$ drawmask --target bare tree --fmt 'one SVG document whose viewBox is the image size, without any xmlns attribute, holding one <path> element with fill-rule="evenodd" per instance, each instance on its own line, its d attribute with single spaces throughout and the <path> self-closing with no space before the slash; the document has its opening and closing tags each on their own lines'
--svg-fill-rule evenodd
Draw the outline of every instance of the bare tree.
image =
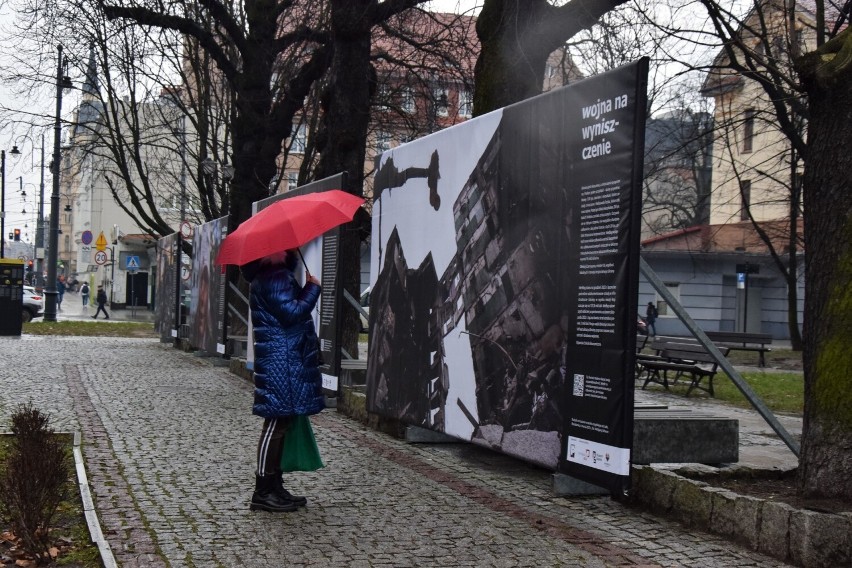
<svg viewBox="0 0 852 568">
<path fill-rule="evenodd" d="M 283 141 L 290 133 L 294 120 L 313 84 L 330 66 L 331 49 L 325 24 L 328 16 L 324 4 L 307 6 L 285 0 L 276 1 L 254 0 L 228 5 L 209 1 L 202 6 L 180 3 L 171 5 L 166 11 L 131 1 L 102 4 L 107 19 L 134 22 L 146 29 L 175 31 L 192 44 L 216 66 L 215 78 L 227 85 L 233 96 L 232 111 L 229 115 L 231 162 L 235 169 L 227 204 L 222 210 L 231 213 L 231 225 L 235 226 L 250 216 L 252 203 L 268 195 L 268 187 L 275 173 Z M 203 93 L 205 84 L 189 83 L 188 90 Z M 205 72 L 210 73 L 211 65 L 206 65 Z"/>
<path fill-rule="evenodd" d="M 211 155 L 220 164 L 228 161 L 226 152 L 230 135 L 228 124 L 230 101 L 227 92 L 210 90 L 209 66 L 204 60 L 204 53 L 184 43 L 178 34 L 112 24 L 105 19 L 97 4 L 82 0 L 63 4 L 63 11 L 39 11 L 34 3 L 19 24 L 20 34 L 16 62 L 5 71 L 16 70 L 16 78 L 25 89 L 35 88 L 55 63 L 36 54 L 52 53 L 51 42 L 62 43 L 69 58 L 69 71 L 77 80 L 79 103 L 74 118 L 67 122 L 68 144 L 63 153 L 63 179 L 70 188 L 84 177 L 87 183 L 103 183 L 109 188 L 115 201 L 146 233 L 163 236 L 177 230 L 179 187 L 184 187 L 188 202 L 187 217 L 198 223 L 220 216 L 227 205 L 226 188 L 201 175 L 200 164 Z M 52 118 L 34 115 L 21 119 L 33 126 Z M 208 85 L 191 92 L 179 85 Z M 22 41 L 24 35 L 40 40 L 33 44 Z"/>
<path fill-rule="evenodd" d="M 749 221 L 768 249 L 777 269 L 787 283 L 787 316 L 789 333 L 794 350 L 803 346 L 798 317 L 798 289 L 801 246 L 799 226 L 802 215 L 801 169 L 808 152 L 805 140 L 806 102 L 793 66 L 793 60 L 803 47 L 808 34 L 799 33 L 799 28 L 813 24 L 806 13 L 798 13 L 795 4 L 787 6 L 782 2 L 769 1 L 756 4 L 748 11 L 736 12 L 722 3 L 702 0 L 701 4 L 708 14 L 714 35 L 720 43 L 720 52 L 710 67 L 704 93 L 717 97 L 717 133 L 714 153 L 729 173 L 726 179 L 718 175 L 714 185 L 722 189 L 715 197 L 717 202 Z M 788 225 L 781 238 L 763 223 L 768 218 L 785 219 Z M 752 188 L 762 187 L 766 199 L 754 199 Z M 752 148 L 753 140 L 762 133 L 761 146 Z M 743 88 L 749 95 L 731 96 Z"/>
</svg>

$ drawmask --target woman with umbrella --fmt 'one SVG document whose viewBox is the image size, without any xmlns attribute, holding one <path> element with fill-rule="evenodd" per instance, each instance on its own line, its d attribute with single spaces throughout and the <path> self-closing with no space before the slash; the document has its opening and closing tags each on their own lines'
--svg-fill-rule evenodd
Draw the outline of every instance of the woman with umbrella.
<svg viewBox="0 0 852 568">
<path fill-rule="evenodd" d="M 299 285 L 295 273 L 301 254 L 297 248 L 352 219 L 365 200 L 340 190 L 328 190 L 287 197 L 269 205 L 244 222 L 222 242 L 216 263 L 239 265 L 246 280 L 250 282 L 250 302 L 254 339 L 255 360 L 254 364 L 255 394 L 253 413 L 264 418 L 257 454 L 256 486 L 250 509 L 277 512 L 293 511 L 306 504 L 306 498 L 293 495 L 283 488 L 282 471 L 311 471 L 323 466 L 307 416 L 320 412 L 324 407 L 318 350 L 319 344 L 311 314 L 318 301 L 321 291 L 319 280 L 307 272 L 305 287 Z"/>
<path fill-rule="evenodd" d="M 321 376 L 318 366 L 318 341 L 311 314 L 321 294 L 319 279 L 308 274 L 304 287 L 300 286 L 294 274 L 298 264 L 298 256 L 295 250 L 270 255 L 241 267 L 247 281 L 251 283 L 250 294 L 251 316 L 253 325 L 255 357 L 254 367 L 255 391 L 253 413 L 264 418 L 257 454 L 256 486 L 250 505 L 251 510 L 263 510 L 273 512 L 290 512 L 306 504 L 306 498 L 293 495 L 283 487 L 281 461 L 285 437 L 299 418 L 318 413 L 324 408 Z"/>
</svg>

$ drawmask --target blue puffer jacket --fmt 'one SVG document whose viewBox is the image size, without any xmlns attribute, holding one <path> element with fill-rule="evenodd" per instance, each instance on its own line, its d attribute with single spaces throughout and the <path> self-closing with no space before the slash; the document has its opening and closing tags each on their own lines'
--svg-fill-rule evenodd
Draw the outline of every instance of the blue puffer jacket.
<svg viewBox="0 0 852 568">
<path fill-rule="evenodd" d="M 255 387 L 254 414 L 267 418 L 316 414 L 324 408 L 321 375 L 318 368 L 317 337 L 311 313 L 317 303 L 322 288 L 310 282 L 303 288 L 298 284 L 291 271 L 281 265 L 260 265 L 245 273 L 251 283 L 250 300 L 254 338 L 255 360 L 254 369 Z"/>
</svg>

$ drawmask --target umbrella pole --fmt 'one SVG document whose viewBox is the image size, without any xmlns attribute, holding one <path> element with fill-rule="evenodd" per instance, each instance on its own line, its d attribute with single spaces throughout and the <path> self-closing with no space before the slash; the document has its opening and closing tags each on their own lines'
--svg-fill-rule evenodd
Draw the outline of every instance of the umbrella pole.
<svg viewBox="0 0 852 568">
<path fill-rule="evenodd" d="M 305 269 L 306 275 L 306 277 L 310 277 L 310 272 L 299 247 L 296 248 L 298 249 L 296 249 Z"/>
</svg>

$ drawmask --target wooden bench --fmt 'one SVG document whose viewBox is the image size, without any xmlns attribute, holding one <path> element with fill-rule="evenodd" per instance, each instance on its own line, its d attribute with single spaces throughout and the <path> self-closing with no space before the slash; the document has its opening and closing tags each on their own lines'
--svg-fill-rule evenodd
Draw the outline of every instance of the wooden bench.
<svg viewBox="0 0 852 568">
<path fill-rule="evenodd" d="M 647 342 L 648 336 L 637 333 L 636 338 L 636 353 L 641 353 L 645 346 Z"/>
<path fill-rule="evenodd" d="M 765 353 L 772 350 L 769 346 L 772 342 L 772 337 L 770 334 L 735 332 L 721 332 L 707 331 L 706 334 L 710 340 L 720 347 L 724 346 L 731 350 L 752 351 L 759 353 L 759 359 L 758 363 L 760 367 L 765 367 Z"/>
<path fill-rule="evenodd" d="M 364 382 L 356 379 L 356 377 L 364 378 L 364 373 L 367 368 L 367 359 L 342 359 L 340 365 L 340 385 L 345 386 L 350 386 L 364 384 Z"/>
<path fill-rule="evenodd" d="M 650 381 L 663 385 L 668 391 L 669 387 L 668 373 L 672 371 L 675 375 L 672 382 L 676 383 L 679 377 L 687 375 L 690 379 L 690 385 L 686 393 L 686 397 L 696 388 L 704 390 L 714 397 L 713 380 L 718 368 L 718 363 L 704 347 L 695 343 L 654 342 L 659 349 L 657 355 L 637 355 L 638 379 L 644 372 L 646 376 L 642 388 L 644 390 Z M 720 347 L 722 355 L 727 356 L 728 348 Z M 706 378 L 706 387 L 701 381 Z"/>
</svg>

